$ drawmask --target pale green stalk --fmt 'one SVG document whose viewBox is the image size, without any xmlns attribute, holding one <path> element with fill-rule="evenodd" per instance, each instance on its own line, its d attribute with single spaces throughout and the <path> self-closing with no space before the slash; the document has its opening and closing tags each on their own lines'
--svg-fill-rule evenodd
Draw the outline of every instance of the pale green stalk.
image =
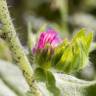
<svg viewBox="0 0 96 96">
<path fill-rule="evenodd" d="M 68 33 L 69 33 L 68 26 L 68 0 L 56 0 L 56 2 L 60 9 L 61 16 L 62 22 L 61 22 L 64 28 L 64 31 Z"/>
<path fill-rule="evenodd" d="M 28 44 L 29 52 L 32 53 L 32 47 L 34 43 L 35 39 L 34 41 L 34 36 L 32 32 L 32 26 L 31 21 L 28 20 L 27 26 L 28 34 Z"/>
<path fill-rule="evenodd" d="M 11 50 L 12 50 L 13 55 L 18 64 L 24 75 L 26 79 L 26 80 L 28 83 L 30 87 L 32 92 L 32 96 L 41 96 L 41 94 L 37 87 L 36 83 L 33 77 L 33 71 L 29 62 L 26 56 L 23 51 L 22 47 L 18 38 L 16 35 L 15 29 L 12 23 L 12 21 L 10 17 L 10 14 L 9 14 L 7 5 L 6 0 L 0 0 L 0 21 L 1 21 L 3 25 L 1 29 L 2 30 L 2 34 L 0 34 L 3 39 L 7 41 L 9 45 Z M 9 70 L 11 70 L 10 68 Z"/>
</svg>

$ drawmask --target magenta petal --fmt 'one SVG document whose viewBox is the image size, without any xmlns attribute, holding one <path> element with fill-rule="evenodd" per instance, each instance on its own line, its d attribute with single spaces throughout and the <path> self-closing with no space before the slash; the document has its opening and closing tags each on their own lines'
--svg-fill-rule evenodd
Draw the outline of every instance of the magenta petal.
<svg viewBox="0 0 96 96">
<path fill-rule="evenodd" d="M 51 29 L 49 29 L 45 32 L 43 32 L 41 33 L 37 43 L 35 47 L 35 50 L 39 49 L 43 49 L 44 48 L 46 44 L 50 44 L 52 47 L 56 47 L 61 41 L 61 39 L 56 31 L 50 28 Z"/>
</svg>

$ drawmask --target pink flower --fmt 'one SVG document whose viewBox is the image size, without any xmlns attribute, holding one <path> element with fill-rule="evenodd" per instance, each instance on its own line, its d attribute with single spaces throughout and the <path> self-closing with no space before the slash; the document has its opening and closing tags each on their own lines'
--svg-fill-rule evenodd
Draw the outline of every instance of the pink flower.
<svg viewBox="0 0 96 96">
<path fill-rule="evenodd" d="M 49 29 L 45 32 L 43 32 L 41 33 L 36 46 L 33 50 L 33 52 L 37 50 L 38 49 L 42 49 L 47 45 L 45 44 L 50 44 L 53 48 L 57 46 L 61 41 L 61 40 L 57 32 L 54 30 L 50 28 L 51 29 Z"/>
<path fill-rule="evenodd" d="M 46 44 L 50 44 L 52 47 L 56 47 L 60 42 L 61 40 L 58 35 L 57 32 L 56 32 L 52 29 L 48 29 L 47 32 L 42 32 L 38 41 L 38 43 L 37 48 L 41 49 L 45 47 Z"/>
</svg>

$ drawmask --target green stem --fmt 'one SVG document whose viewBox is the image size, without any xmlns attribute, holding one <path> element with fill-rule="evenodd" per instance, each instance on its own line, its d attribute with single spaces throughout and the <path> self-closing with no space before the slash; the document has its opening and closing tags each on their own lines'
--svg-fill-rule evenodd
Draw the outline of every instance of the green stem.
<svg viewBox="0 0 96 96">
<path fill-rule="evenodd" d="M 56 2 L 59 6 L 62 20 L 62 24 L 64 28 L 64 31 L 68 33 L 69 33 L 68 26 L 68 0 L 56 0 Z"/>
<path fill-rule="evenodd" d="M 41 96 L 41 93 L 38 89 L 35 81 L 33 77 L 34 77 L 33 75 L 33 71 L 29 62 L 27 58 L 22 49 L 22 47 L 18 38 L 16 35 L 16 32 L 12 22 L 11 19 L 8 9 L 7 5 L 6 0 L 0 0 L 0 21 L 1 21 L 3 25 L 1 29 L 2 30 L 2 34 L 1 37 L 7 41 L 9 45 L 11 50 L 12 50 L 13 55 L 15 59 L 18 63 L 18 64 L 24 75 L 26 79 L 26 80 L 28 83 L 31 89 L 33 96 Z"/>
<path fill-rule="evenodd" d="M 27 24 L 28 36 L 28 44 L 29 52 L 32 53 L 32 48 L 34 40 L 34 37 L 32 31 L 32 26 L 31 21 L 28 20 Z M 33 37 L 33 38 L 32 39 L 32 37 Z"/>
</svg>

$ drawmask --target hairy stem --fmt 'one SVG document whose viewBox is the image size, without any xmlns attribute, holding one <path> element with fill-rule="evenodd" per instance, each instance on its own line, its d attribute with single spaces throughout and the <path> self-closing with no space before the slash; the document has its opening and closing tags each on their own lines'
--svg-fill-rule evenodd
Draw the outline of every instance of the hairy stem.
<svg viewBox="0 0 96 96">
<path fill-rule="evenodd" d="M 6 0 L 0 0 L 0 20 L 2 23 L 2 29 L 1 27 L 2 33 L 0 34 L 3 39 L 7 41 L 9 45 L 14 57 L 22 71 L 26 79 L 26 80 L 28 83 L 30 87 L 32 92 L 32 96 L 41 96 L 41 94 L 37 87 L 36 83 L 33 77 L 33 71 L 29 62 L 27 58 L 22 49 L 22 47 L 18 38 L 16 35 L 15 29 L 12 23 L 10 15 L 8 11 L 8 9 L 7 5 Z"/>
</svg>

